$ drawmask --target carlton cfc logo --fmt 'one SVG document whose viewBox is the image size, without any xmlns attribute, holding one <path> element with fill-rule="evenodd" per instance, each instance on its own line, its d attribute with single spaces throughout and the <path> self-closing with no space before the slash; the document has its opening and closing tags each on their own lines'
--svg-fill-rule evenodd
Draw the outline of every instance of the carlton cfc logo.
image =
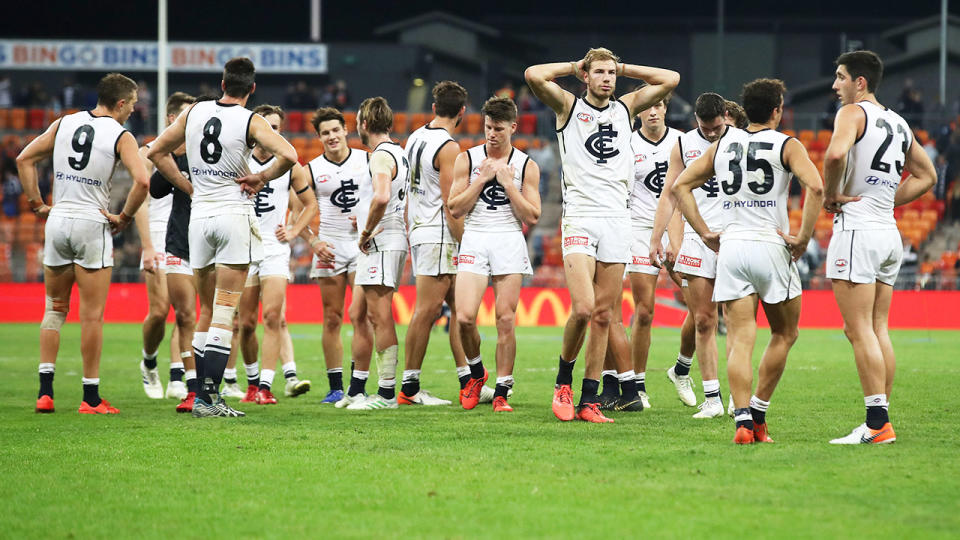
<svg viewBox="0 0 960 540">
<path fill-rule="evenodd" d="M 700 150 L 693 149 L 695 150 L 690 150 L 685 153 L 685 157 L 688 159 L 694 159 L 698 158 L 701 154 Z"/>
<path fill-rule="evenodd" d="M 594 117 L 590 114 L 585 112 L 580 112 L 582 113 L 578 113 L 577 118 L 581 121 L 586 122 L 590 122 L 594 121 Z"/>
</svg>

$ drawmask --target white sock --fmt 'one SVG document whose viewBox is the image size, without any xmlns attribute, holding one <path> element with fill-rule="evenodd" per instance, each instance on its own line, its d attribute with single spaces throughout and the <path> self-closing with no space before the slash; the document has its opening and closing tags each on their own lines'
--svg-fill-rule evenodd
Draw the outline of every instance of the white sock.
<svg viewBox="0 0 960 540">
<path fill-rule="evenodd" d="M 40 363 L 38 373 L 55 373 L 55 363 Z"/>
<path fill-rule="evenodd" d="M 144 350 L 142 348 L 142 355 L 144 360 L 156 360 L 156 359 L 158 355 L 158 350 L 151 354 L 149 354 Z"/>
<path fill-rule="evenodd" d="M 352 370 L 351 377 L 360 380 L 367 380 L 369 376 L 369 371 Z"/>
<path fill-rule="evenodd" d="M 185 372 L 184 377 L 185 381 L 195 380 L 197 378 L 196 371 L 195 369 L 188 369 L 190 370 L 185 370 Z"/>
<path fill-rule="evenodd" d="M 275 376 L 275 370 L 269 369 L 262 369 L 260 375 L 260 380 L 261 386 L 265 384 L 268 389 L 272 388 L 272 384 Z"/>
<path fill-rule="evenodd" d="M 636 372 L 634 377 L 636 382 L 639 383 L 645 383 L 645 372 Z"/>
<path fill-rule="evenodd" d="M 876 394 L 874 395 L 866 396 L 864 399 L 865 405 L 866 407 L 877 406 L 883 407 L 883 406 L 887 405 L 886 396 L 885 394 Z"/>
<path fill-rule="evenodd" d="M 499 385 L 505 386 L 508 388 L 512 388 L 514 385 L 514 378 L 512 375 L 502 376 L 503 377 L 498 376 L 496 379 L 496 385 L 501 386 Z"/>
<path fill-rule="evenodd" d="M 764 401 L 759 399 L 756 395 L 752 395 L 749 403 L 749 407 L 757 410 L 762 412 L 766 412 L 769 406 L 769 401 Z"/>
<path fill-rule="evenodd" d="M 470 374 L 470 370 L 468 366 L 460 366 L 456 368 L 456 370 L 458 378 L 471 375 Z"/>
<path fill-rule="evenodd" d="M 603 370 L 601 373 L 601 378 L 606 376 L 610 376 L 617 377 L 617 374 L 618 375 L 616 370 Z"/>
<path fill-rule="evenodd" d="M 297 378 L 297 372 L 295 360 L 290 362 L 284 363 L 281 367 L 283 374 L 286 379 Z"/>
<path fill-rule="evenodd" d="M 171 370 L 180 369 L 180 370 L 184 369 L 184 364 L 181 362 L 171 362 L 170 367 Z"/>
<path fill-rule="evenodd" d="M 82 377 L 82 384 L 85 385 L 99 385 L 100 380 L 99 376 L 98 378 L 90 378 Z"/>
<path fill-rule="evenodd" d="M 677 362 L 689 368 L 692 364 L 692 357 L 687 357 L 683 355 L 678 353 Z"/>
<path fill-rule="evenodd" d="M 211 327 L 206 334 L 206 338 L 204 349 L 205 350 L 210 346 L 218 347 L 222 353 L 224 348 L 228 355 L 231 348 L 232 334 L 232 329 L 226 329 L 215 327 Z"/>
<path fill-rule="evenodd" d="M 420 381 L 421 371 L 422 370 L 417 369 L 413 370 L 405 370 L 403 373 L 403 377 L 402 382 L 407 383 L 405 382 Z"/>
<path fill-rule="evenodd" d="M 718 379 L 711 380 L 703 380 L 703 389 L 705 398 L 719 398 L 720 385 Z"/>
<path fill-rule="evenodd" d="M 252 364 L 244 364 L 246 375 L 248 380 L 258 378 L 259 376 L 259 363 L 254 363 Z"/>
<path fill-rule="evenodd" d="M 236 368 L 225 368 L 223 375 L 223 380 L 229 380 L 236 381 L 237 377 L 237 372 Z"/>
<path fill-rule="evenodd" d="M 635 374 L 633 370 L 630 370 L 622 373 L 616 374 L 618 381 L 622 383 L 635 378 Z"/>
<path fill-rule="evenodd" d="M 481 355 L 479 355 L 474 358 L 471 358 L 467 359 L 467 364 L 470 365 L 474 365 L 480 362 L 481 362 Z"/>
<path fill-rule="evenodd" d="M 207 336 L 207 332 L 195 332 L 194 337 L 192 343 L 193 348 L 202 355 L 206 341 Z"/>
</svg>

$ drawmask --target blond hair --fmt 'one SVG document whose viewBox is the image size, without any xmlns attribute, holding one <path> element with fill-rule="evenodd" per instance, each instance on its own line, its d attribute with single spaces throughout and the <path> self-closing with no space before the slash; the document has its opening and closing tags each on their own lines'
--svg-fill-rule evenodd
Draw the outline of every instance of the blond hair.
<svg viewBox="0 0 960 540">
<path fill-rule="evenodd" d="M 599 47 L 597 48 L 591 48 L 586 54 L 583 59 L 583 70 L 589 72 L 592 62 L 597 61 L 612 61 L 615 63 L 620 63 L 620 58 L 607 48 Z"/>
</svg>

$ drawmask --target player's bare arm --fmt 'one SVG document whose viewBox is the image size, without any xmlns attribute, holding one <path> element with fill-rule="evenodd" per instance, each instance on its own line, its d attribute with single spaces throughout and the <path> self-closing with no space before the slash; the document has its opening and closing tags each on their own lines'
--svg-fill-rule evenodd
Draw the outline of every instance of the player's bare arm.
<svg viewBox="0 0 960 540">
<path fill-rule="evenodd" d="M 785 241 L 795 261 L 805 252 L 815 226 L 823 200 L 823 183 L 819 173 L 802 144 L 796 139 L 791 138 L 786 141 L 784 151 L 784 163 L 801 183 L 806 190 L 800 230 L 796 236 L 789 235 L 787 231 L 778 231 Z"/>
<path fill-rule="evenodd" d="M 675 220 L 679 220 L 679 214 L 676 210 L 676 200 L 673 194 L 672 190 L 677 178 L 684 169 L 679 143 L 675 145 L 671 151 L 668 168 L 664 181 L 664 185 L 658 202 L 650 243 L 650 253 L 649 257 L 652 264 L 659 267 L 664 256 L 660 240 L 667 229 Z M 682 240 L 682 221 L 678 230 L 673 224 L 674 234 L 669 236 L 672 247 L 677 251 Z"/>
<path fill-rule="evenodd" d="M 865 128 L 865 114 L 860 106 L 853 104 L 842 106 L 838 111 L 835 120 L 835 128 L 824 158 L 824 208 L 830 213 L 840 213 L 842 203 L 857 201 L 861 197 L 851 197 L 839 192 L 842 176 L 846 166 L 847 154 Z"/>
<path fill-rule="evenodd" d="M 699 211 L 692 190 L 705 184 L 715 173 L 713 165 L 717 147 L 719 141 L 712 144 L 706 153 L 688 166 L 678 177 L 670 189 L 677 199 L 678 206 L 689 224 L 701 237 L 706 245 L 715 251 L 719 251 L 719 233 L 710 230 Z M 669 194 L 665 185 L 664 194 Z"/>
<path fill-rule="evenodd" d="M 396 172 L 396 165 L 392 156 L 386 151 L 378 150 L 371 155 L 369 168 L 371 173 L 373 188 L 373 195 L 367 220 L 361 233 L 358 243 L 360 248 L 364 253 L 368 253 L 368 242 L 378 231 L 376 230 L 385 212 L 390 199 L 390 184 Z"/>
<path fill-rule="evenodd" d="M 117 233 L 127 227 L 146 198 L 149 191 L 149 178 L 145 167 L 138 152 L 139 149 L 135 137 L 129 132 L 124 132 L 118 142 L 118 150 L 121 162 L 130 174 L 133 180 L 133 186 L 127 197 L 124 207 L 119 214 L 109 214 L 101 209 L 101 213 L 108 219 L 113 233 Z"/>
<path fill-rule="evenodd" d="M 525 79 L 534 95 L 555 112 L 557 119 L 557 127 L 565 124 L 575 99 L 574 95 L 561 87 L 553 80 L 559 77 L 568 76 L 574 76 L 582 79 L 582 69 L 583 61 L 574 61 L 535 65 L 527 68 L 525 72 Z"/>
<path fill-rule="evenodd" d="M 909 176 L 900 183 L 895 196 L 894 205 L 898 206 L 910 203 L 928 191 L 936 184 L 937 176 L 935 168 L 928 155 L 914 139 L 905 157 L 905 170 L 909 171 Z"/>
<path fill-rule="evenodd" d="M 280 176 L 290 170 L 297 161 L 297 153 L 291 144 L 271 127 L 269 123 L 260 115 L 254 114 L 250 122 L 248 134 L 248 139 L 259 145 L 275 157 L 275 161 L 265 169 L 257 173 L 250 174 L 235 181 L 242 185 L 245 192 L 254 194 L 264 187 L 266 183 Z"/>
<path fill-rule="evenodd" d="M 144 272 L 154 273 L 157 263 L 158 258 L 164 255 L 156 253 L 149 232 L 149 201 L 146 201 L 138 210 L 134 216 L 135 224 L 141 243 L 142 252 L 141 257 Z M 153 163 L 147 158 L 148 146 L 142 146 L 138 152 L 140 159 L 147 171 L 148 176 L 154 171 Z"/>
<path fill-rule="evenodd" d="M 186 109 L 174 122 L 164 129 L 147 151 L 146 156 L 166 179 L 177 188 L 189 195 L 193 194 L 193 186 L 182 174 L 171 153 L 185 142 L 185 129 L 187 113 L 190 109 Z"/>
<path fill-rule="evenodd" d="M 499 184 L 503 187 L 513 209 L 517 216 L 527 225 L 531 227 L 535 225 L 540 217 L 541 205 L 538 186 L 540 173 L 538 165 L 534 161 L 528 160 L 522 181 L 521 188 L 518 190 L 513 181 L 515 173 L 513 166 L 503 166 L 497 173 L 496 177 Z"/>
<path fill-rule="evenodd" d="M 291 200 L 296 201 L 295 207 L 299 210 L 290 214 L 296 216 L 293 224 L 285 226 L 279 225 L 276 234 L 277 238 L 282 242 L 288 242 L 300 235 L 318 213 L 318 205 L 316 197 L 310 187 L 310 178 L 306 168 L 297 163 L 293 167 L 291 173 L 291 191 L 297 196 Z"/>
<path fill-rule="evenodd" d="M 648 85 L 624 95 L 619 99 L 629 108 L 632 117 L 662 100 L 679 84 L 680 76 L 677 72 L 666 69 L 622 63 L 617 65 L 619 76 L 642 80 Z"/>
<path fill-rule="evenodd" d="M 458 219 L 466 216 L 473 207 L 481 192 L 485 181 L 470 181 L 470 160 L 466 152 L 461 152 L 457 157 L 454 168 L 454 178 L 447 205 L 451 214 Z M 488 157 L 478 167 L 483 175 L 485 170 L 489 175 L 492 171 L 487 163 L 491 161 Z"/>
<path fill-rule="evenodd" d="M 51 124 L 46 131 L 28 144 L 20 153 L 16 159 L 18 174 L 23 190 L 32 211 L 40 218 L 46 218 L 50 211 L 51 207 L 45 204 L 40 193 L 38 182 L 37 163 L 51 157 L 53 153 L 56 133 L 60 123 L 60 118 Z"/>
<path fill-rule="evenodd" d="M 435 165 L 439 173 L 439 181 L 444 217 L 451 233 L 458 242 L 462 239 L 464 224 L 462 217 L 458 218 L 451 214 L 448 203 L 450 194 L 451 186 L 454 180 L 454 167 L 460 152 L 457 143 L 451 140 L 444 145 L 437 154 L 435 158 Z"/>
</svg>

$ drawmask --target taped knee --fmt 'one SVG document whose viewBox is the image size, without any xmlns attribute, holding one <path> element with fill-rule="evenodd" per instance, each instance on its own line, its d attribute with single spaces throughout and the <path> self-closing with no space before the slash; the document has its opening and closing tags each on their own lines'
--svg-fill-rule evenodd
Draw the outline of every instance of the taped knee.
<svg viewBox="0 0 960 540">
<path fill-rule="evenodd" d="M 69 298 L 63 300 L 57 299 L 47 296 L 45 300 L 45 312 L 40 327 L 43 330 L 50 330 L 59 332 L 65 322 L 69 308 Z"/>
<path fill-rule="evenodd" d="M 240 292 L 236 292 L 217 289 L 215 293 L 214 303 L 211 316 L 211 324 L 223 328 L 232 329 L 239 299 L 241 294 Z"/>
</svg>

